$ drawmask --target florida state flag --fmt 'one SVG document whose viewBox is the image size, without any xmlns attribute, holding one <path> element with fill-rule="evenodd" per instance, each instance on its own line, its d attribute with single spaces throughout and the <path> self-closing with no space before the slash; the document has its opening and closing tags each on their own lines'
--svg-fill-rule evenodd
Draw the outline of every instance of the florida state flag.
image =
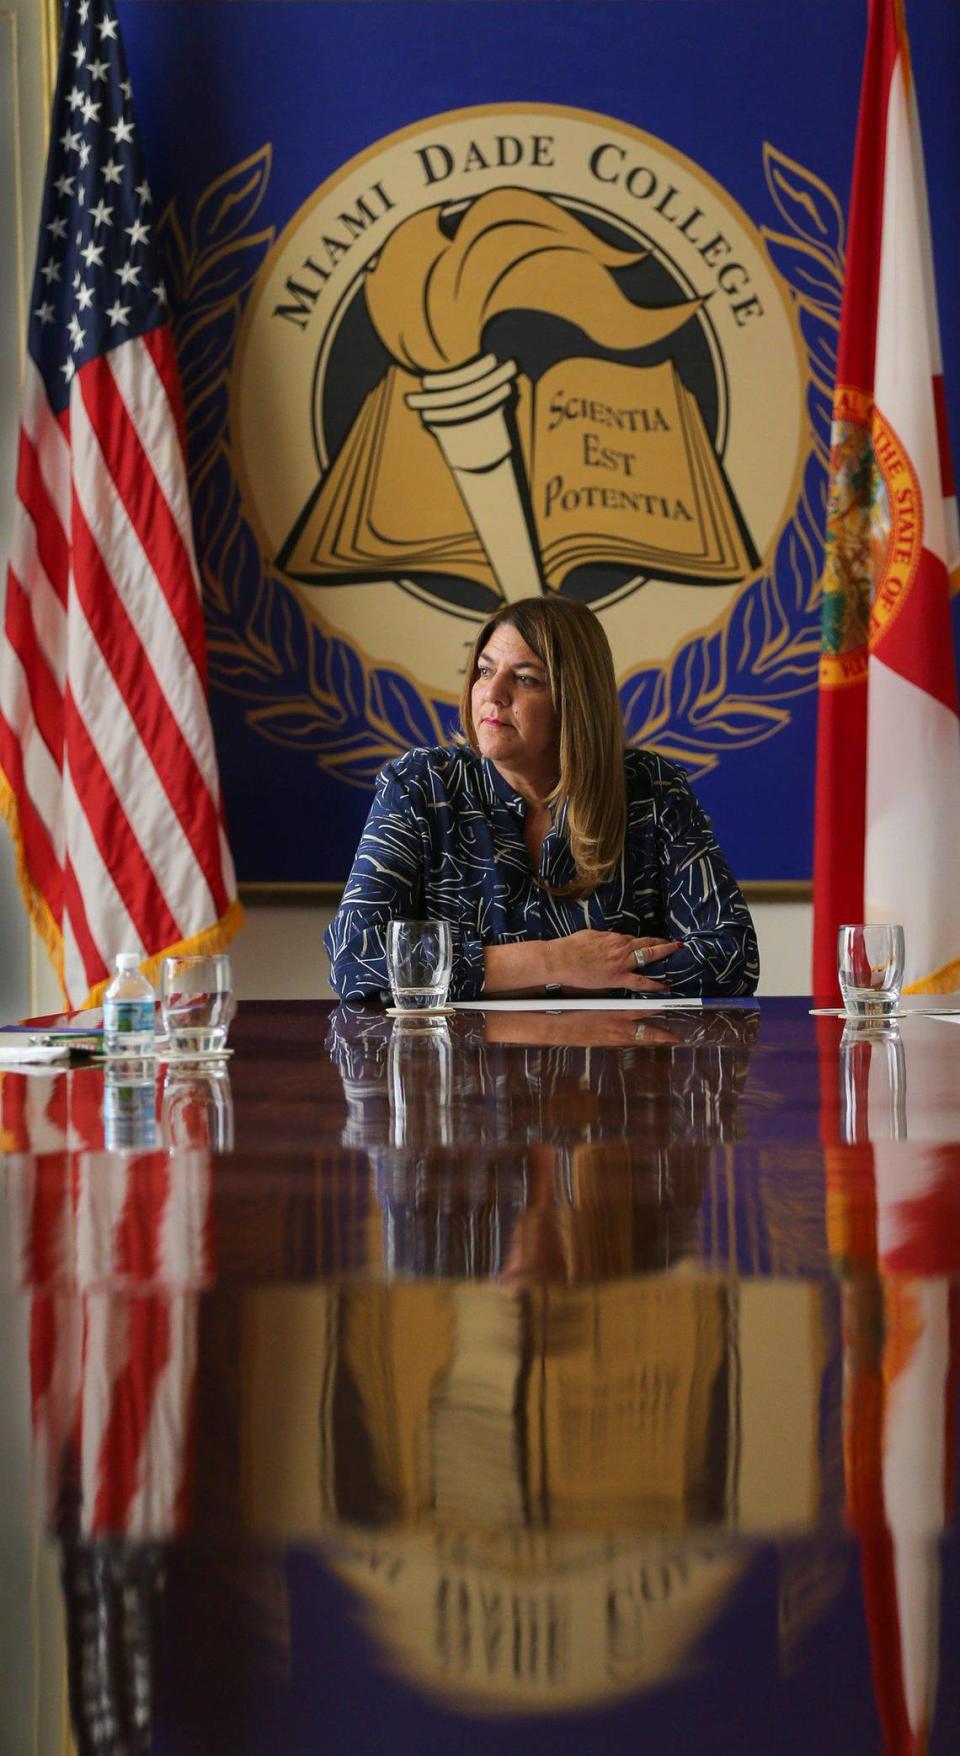
<svg viewBox="0 0 960 1756">
<path fill-rule="evenodd" d="M 834 410 L 823 598 L 814 854 L 814 991 L 822 998 L 836 994 L 836 930 L 843 921 L 899 921 L 906 931 L 906 986 L 917 993 L 960 989 L 960 888 L 956 874 L 960 839 L 960 731 L 950 605 L 950 573 L 958 558 L 957 520 L 949 460 L 926 190 L 917 110 L 901 0 L 871 0 L 855 159 Z"/>
</svg>

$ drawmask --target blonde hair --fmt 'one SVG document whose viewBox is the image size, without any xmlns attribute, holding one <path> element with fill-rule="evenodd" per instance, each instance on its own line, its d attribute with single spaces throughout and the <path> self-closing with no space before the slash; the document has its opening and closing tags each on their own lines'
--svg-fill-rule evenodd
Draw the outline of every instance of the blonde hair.
<svg viewBox="0 0 960 1756">
<path fill-rule="evenodd" d="M 554 810 L 566 803 L 569 842 L 577 879 L 556 893 L 583 899 L 610 877 L 621 856 L 626 830 L 626 797 L 623 761 L 624 733 L 610 645 L 595 614 L 576 600 L 545 596 L 503 605 L 481 628 L 466 669 L 460 711 L 464 734 L 471 747 L 480 754 L 470 700 L 481 654 L 497 626 L 507 623 L 514 627 L 546 669 L 549 689 L 559 723 L 559 779 L 546 801 Z"/>
</svg>

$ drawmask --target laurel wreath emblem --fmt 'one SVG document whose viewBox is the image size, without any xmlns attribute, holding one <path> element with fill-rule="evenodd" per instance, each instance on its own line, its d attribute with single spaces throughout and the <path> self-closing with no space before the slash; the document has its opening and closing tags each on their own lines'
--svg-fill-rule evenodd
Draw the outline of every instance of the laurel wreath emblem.
<svg viewBox="0 0 960 1756">
<path fill-rule="evenodd" d="M 348 642 L 322 632 L 260 551 L 244 512 L 235 474 L 228 410 L 229 378 L 243 305 L 274 239 L 273 226 L 256 229 L 256 217 L 269 181 L 272 152 L 268 144 L 218 177 L 204 190 L 187 221 L 170 202 L 157 228 L 166 252 L 184 401 L 188 460 L 198 561 L 203 586 L 210 686 L 244 701 L 246 724 L 273 743 L 305 753 L 345 783 L 368 789 L 381 765 L 413 745 L 448 741 L 458 721 L 453 704 L 423 696 L 409 680 L 383 667 L 370 667 Z M 639 667 L 621 686 L 627 738 L 681 762 L 695 778 L 714 768 L 723 756 L 768 740 L 790 723 L 793 700 L 816 687 L 821 639 L 821 577 L 832 403 L 844 268 L 844 227 L 841 207 L 829 187 L 809 170 L 766 143 L 763 169 L 777 221 L 761 228 L 768 256 L 795 303 L 808 361 L 809 449 L 795 513 L 782 531 L 770 569 L 742 589 L 723 627 L 691 639 L 667 666 Z"/>
</svg>

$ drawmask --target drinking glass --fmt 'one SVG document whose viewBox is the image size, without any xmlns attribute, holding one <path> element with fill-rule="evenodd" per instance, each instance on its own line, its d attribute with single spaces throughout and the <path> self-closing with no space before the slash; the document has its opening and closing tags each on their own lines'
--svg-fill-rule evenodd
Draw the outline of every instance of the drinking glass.
<svg viewBox="0 0 960 1756">
<path fill-rule="evenodd" d="M 840 1045 L 840 1135 L 845 1144 L 859 1144 L 888 1139 L 907 1138 L 906 1096 L 907 1092 L 906 1058 L 898 1021 L 889 1018 L 875 1021 L 852 1018 L 845 1024 Z"/>
<path fill-rule="evenodd" d="M 413 921 L 395 920 L 388 923 L 386 955 L 388 975 L 395 1004 L 398 1010 L 411 1013 L 437 1011 L 445 1006 L 452 971 L 452 941 L 449 923 L 442 921 Z"/>
<path fill-rule="evenodd" d="M 447 1020 L 441 1016 L 420 1021 L 403 1017 L 395 1021 L 388 1048 L 387 1076 L 390 1111 L 390 1145 L 395 1148 L 442 1147 L 452 1144 L 451 1102 L 453 1091 L 453 1048 Z"/>
<path fill-rule="evenodd" d="M 233 1101 L 227 1062 L 213 1063 L 202 1068 L 176 1063 L 166 1068 L 163 1087 L 161 1120 L 163 1145 L 167 1150 L 178 1151 L 201 1147 L 216 1151 L 231 1151 L 234 1143 Z"/>
<path fill-rule="evenodd" d="M 225 1048 L 229 1024 L 234 1012 L 230 961 L 228 955 L 172 955 L 164 959 L 161 974 L 161 1015 L 170 1053 L 185 1058 L 222 1053 Z"/>
<path fill-rule="evenodd" d="M 846 1012 L 850 1018 L 876 1019 L 888 1016 L 898 1008 L 901 994 L 904 964 L 904 936 L 902 926 L 888 923 L 841 925 L 838 936 L 838 978 Z"/>
</svg>

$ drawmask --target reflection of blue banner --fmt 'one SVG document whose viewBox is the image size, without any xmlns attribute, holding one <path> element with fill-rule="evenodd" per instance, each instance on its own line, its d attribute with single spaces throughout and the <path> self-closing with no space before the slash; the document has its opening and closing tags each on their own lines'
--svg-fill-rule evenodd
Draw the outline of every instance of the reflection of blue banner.
<svg viewBox="0 0 960 1756">
<path fill-rule="evenodd" d="M 808 878 L 824 480 L 850 169 L 865 21 L 860 4 L 762 9 L 741 0 L 715 5 L 386 0 L 305 4 L 120 0 L 119 13 L 173 282 L 210 653 L 211 697 L 237 868 L 244 880 L 335 881 L 345 877 L 378 766 L 405 747 L 450 736 L 465 646 L 492 606 L 525 590 L 560 590 L 592 603 L 612 638 L 629 735 L 679 758 L 691 771 L 733 865 L 743 879 Z M 913 0 L 911 23 L 944 314 L 958 277 L 951 213 L 957 180 L 941 69 L 960 65 L 960 15 L 929 0 Z M 954 332 L 944 334 L 947 386 L 960 384 Z"/>
</svg>

